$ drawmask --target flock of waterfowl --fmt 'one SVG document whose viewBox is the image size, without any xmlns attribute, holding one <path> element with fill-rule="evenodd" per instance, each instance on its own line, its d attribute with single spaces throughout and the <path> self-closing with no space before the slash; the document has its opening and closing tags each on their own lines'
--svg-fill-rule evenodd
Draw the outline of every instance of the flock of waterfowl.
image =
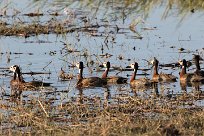
<svg viewBox="0 0 204 136">
<path fill-rule="evenodd" d="M 76 67 L 79 69 L 79 73 L 77 77 L 78 81 L 77 80 L 76 87 L 78 88 L 97 87 L 101 87 L 108 84 L 119 84 L 128 83 L 128 79 L 124 77 L 116 76 L 109 76 L 108 74 L 111 66 L 109 61 L 102 64 L 106 68 L 104 72 L 101 77 L 86 77 L 86 79 L 83 75 L 83 71 L 84 67 L 83 62 L 80 62 L 76 63 Z M 135 62 L 131 64 L 131 68 L 133 69 L 133 72 L 129 82 L 131 87 L 140 88 L 146 88 L 150 87 L 156 82 L 175 82 L 177 81 L 177 77 L 171 74 L 159 73 L 158 72 L 158 66 L 159 62 L 155 57 L 151 62 L 154 68 L 152 79 L 144 78 L 140 78 L 136 79 L 137 72 L 138 68 L 138 64 L 139 63 Z M 188 83 L 199 82 L 203 83 L 204 81 L 204 71 L 201 70 L 199 62 L 202 58 L 198 55 L 194 55 L 194 59 L 196 67 L 196 70 L 192 73 L 187 73 L 186 71 L 187 65 L 187 61 L 184 59 L 179 61 L 179 63 L 181 67 L 181 71 L 179 72 L 180 78 L 180 83 Z M 10 82 L 11 88 L 17 90 L 29 90 L 37 88 L 35 87 L 50 86 L 51 84 L 52 83 L 47 83 L 40 81 L 35 81 L 27 82 L 23 80 L 22 74 L 18 65 L 14 65 L 10 67 L 10 71 L 14 72 L 13 73 L 13 78 Z M 75 76 L 66 74 L 63 70 L 59 76 L 63 79 L 68 78 L 66 79 L 71 79 Z"/>
</svg>

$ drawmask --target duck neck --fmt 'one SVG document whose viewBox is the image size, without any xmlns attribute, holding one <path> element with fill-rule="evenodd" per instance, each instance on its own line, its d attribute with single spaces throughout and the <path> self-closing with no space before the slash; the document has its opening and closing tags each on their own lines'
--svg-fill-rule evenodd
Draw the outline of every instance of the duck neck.
<svg viewBox="0 0 204 136">
<path fill-rule="evenodd" d="M 79 69 L 79 72 L 78 79 L 83 79 L 83 74 L 82 76 L 83 72 L 83 69 Z"/>
<path fill-rule="evenodd" d="M 201 70 L 199 63 L 199 59 L 196 59 L 195 63 L 196 67 L 196 70 Z"/>
<path fill-rule="evenodd" d="M 109 70 L 109 68 L 106 68 L 106 69 L 102 75 L 102 78 L 107 78 Z"/>
<path fill-rule="evenodd" d="M 13 78 L 14 80 L 18 79 L 18 81 L 23 82 L 23 80 L 20 69 L 18 67 L 17 69 L 14 73 L 14 77 Z"/>
<path fill-rule="evenodd" d="M 157 63 L 154 67 L 154 71 L 153 76 L 156 75 L 158 75 L 158 65 Z"/>
<path fill-rule="evenodd" d="M 134 71 L 130 79 L 130 82 L 134 81 L 136 77 L 137 69 L 134 69 Z"/>
<path fill-rule="evenodd" d="M 21 74 L 16 74 L 19 76 L 17 76 L 19 81 L 23 81 L 22 80 Z"/>
<path fill-rule="evenodd" d="M 182 69 L 180 73 L 180 77 L 184 76 L 186 73 L 186 66 L 182 66 Z"/>
<path fill-rule="evenodd" d="M 16 80 L 17 74 L 15 73 L 13 73 L 13 80 Z"/>
<path fill-rule="evenodd" d="M 18 80 L 22 82 L 23 80 L 20 69 L 18 69 L 16 75 L 17 73 L 17 76 Z"/>
</svg>

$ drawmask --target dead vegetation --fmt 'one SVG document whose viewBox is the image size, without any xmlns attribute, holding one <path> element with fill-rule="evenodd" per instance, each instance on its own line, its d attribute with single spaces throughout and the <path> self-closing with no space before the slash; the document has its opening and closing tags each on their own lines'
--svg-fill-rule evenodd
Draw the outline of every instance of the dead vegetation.
<svg viewBox="0 0 204 136">
<path fill-rule="evenodd" d="M 58 135 L 130 135 L 202 135 L 204 127 L 204 117 L 202 108 L 195 105 L 184 108 L 184 102 L 192 98 L 188 97 L 184 100 L 177 97 L 170 99 L 166 97 L 161 99 L 159 98 L 152 98 L 146 99 L 135 96 L 119 96 L 115 98 L 115 102 L 111 103 L 100 98 L 92 98 L 80 96 L 79 98 L 75 98 L 71 101 L 54 106 L 51 100 L 32 98 L 31 100 L 23 102 L 19 100 L 10 102 L 10 104 L 1 104 L 1 109 L 8 111 L 1 114 L 1 134 L 7 134 L 8 132 L 11 134 L 23 134 Z"/>
</svg>

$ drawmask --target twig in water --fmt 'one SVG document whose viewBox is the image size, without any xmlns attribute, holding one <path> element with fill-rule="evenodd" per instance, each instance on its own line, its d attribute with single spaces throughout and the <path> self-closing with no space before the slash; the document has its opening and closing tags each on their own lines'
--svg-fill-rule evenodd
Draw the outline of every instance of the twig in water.
<svg viewBox="0 0 204 136">
<path fill-rule="evenodd" d="M 44 69 L 52 63 L 52 62 L 51 60 L 44 68 L 43 66 L 43 70 L 46 70 Z"/>
<path fill-rule="evenodd" d="M 39 99 L 38 101 L 40 105 L 47 117 L 49 117 L 49 116 L 45 109 Z"/>
</svg>

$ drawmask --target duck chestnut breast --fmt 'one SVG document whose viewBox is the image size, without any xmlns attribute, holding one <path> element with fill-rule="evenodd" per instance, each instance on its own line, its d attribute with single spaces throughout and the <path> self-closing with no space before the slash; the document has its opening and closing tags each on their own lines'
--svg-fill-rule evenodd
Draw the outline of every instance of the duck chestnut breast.
<svg viewBox="0 0 204 136">
<path fill-rule="evenodd" d="M 126 78 L 119 76 L 108 76 L 108 75 L 110 68 L 110 62 L 108 61 L 109 62 L 104 62 L 103 65 L 106 69 L 102 75 L 102 79 L 108 80 L 107 81 L 107 83 L 110 84 L 120 84 L 127 83 L 127 78 Z"/>
<path fill-rule="evenodd" d="M 84 78 L 83 75 L 83 69 L 84 67 L 83 62 L 79 61 L 81 62 L 76 63 L 76 66 L 79 70 L 78 78 L 77 87 L 81 88 L 86 87 L 102 87 L 102 86 L 107 84 L 107 81 L 101 78 L 97 77 L 92 77 Z"/>
</svg>

